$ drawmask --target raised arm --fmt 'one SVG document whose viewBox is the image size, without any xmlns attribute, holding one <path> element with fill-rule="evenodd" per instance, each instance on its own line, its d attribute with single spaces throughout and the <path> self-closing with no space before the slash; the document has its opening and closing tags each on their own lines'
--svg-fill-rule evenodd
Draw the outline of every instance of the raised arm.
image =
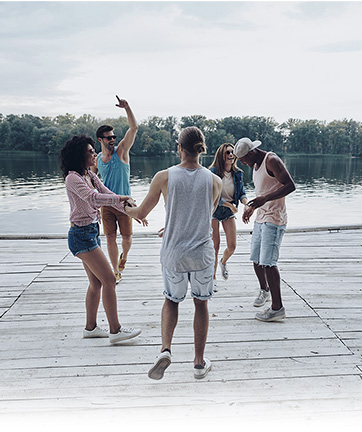
<svg viewBox="0 0 362 432">
<path fill-rule="evenodd" d="M 164 170 L 157 173 L 154 177 L 151 183 L 148 193 L 142 202 L 139 207 L 130 207 L 126 206 L 125 209 L 126 213 L 131 217 L 139 219 L 143 219 L 147 217 L 147 216 L 157 204 L 159 201 L 161 192 L 166 200 L 167 193 L 168 175 L 168 170 Z"/>
<path fill-rule="evenodd" d="M 118 102 L 116 105 L 117 107 L 125 109 L 128 121 L 129 127 L 123 139 L 119 143 L 117 149 L 117 154 L 124 163 L 129 164 L 129 151 L 133 145 L 137 133 L 138 127 L 137 122 L 133 113 L 127 101 L 123 99 L 121 99 L 116 95 Z"/>
</svg>

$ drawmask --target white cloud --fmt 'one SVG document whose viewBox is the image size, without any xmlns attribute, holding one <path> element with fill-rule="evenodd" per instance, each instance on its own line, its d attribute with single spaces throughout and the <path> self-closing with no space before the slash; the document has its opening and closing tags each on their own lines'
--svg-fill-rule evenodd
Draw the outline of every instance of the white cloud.
<svg viewBox="0 0 362 432">
<path fill-rule="evenodd" d="M 119 115 L 114 106 L 115 93 L 128 99 L 140 120 L 152 115 L 160 116 L 202 114 L 210 118 L 219 118 L 231 115 L 257 115 L 270 116 L 281 122 L 291 117 L 327 120 L 346 117 L 361 120 L 359 101 L 362 92 L 360 50 L 362 46 L 362 31 L 359 23 L 362 9 L 362 2 L 85 2 L 4 3 L 0 4 L 0 77 L 1 113 L 26 113 L 37 115 L 55 115 L 69 112 L 78 115 L 89 113 L 98 117 Z"/>
</svg>

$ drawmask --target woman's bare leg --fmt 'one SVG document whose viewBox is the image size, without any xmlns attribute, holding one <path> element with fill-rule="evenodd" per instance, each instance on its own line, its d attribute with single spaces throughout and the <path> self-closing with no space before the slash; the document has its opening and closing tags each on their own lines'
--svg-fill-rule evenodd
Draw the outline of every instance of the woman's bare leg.
<svg viewBox="0 0 362 432">
<path fill-rule="evenodd" d="M 225 264 L 235 251 L 236 247 L 236 227 L 235 218 L 232 217 L 222 222 L 223 228 L 226 236 L 226 240 L 227 246 L 223 253 L 222 262 L 222 264 Z"/>
<path fill-rule="evenodd" d="M 88 271 L 90 271 L 101 284 L 103 288 L 102 293 L 102 298 L 103 304 L 107 317 L 110 329 L 110 333 L 117 333 L 121 326 L 118 319 L 116 291 L 115 292 L 116 281 L 115 276 L 109 263 L 101 248 L 98 247 L 92 251 L 79 254 L 78 257 L 86 264 Z M 89 297 L 90 305 L 89 313 L 93 314 L 96 300 L 94 293 L 90 293 Z M 90 281 L 90 287 L 92 282 L 94 283 L 93 277 Z"/>
<path fill-rule="evenodd" d="M 216 219 L 212 219 L 212 238 L 214 246 L 215 254 L 215 258 L 214 273 L 213 278 L 216 279 L 216 274 L 218 262 L 218 254 L 220 246 L 220 238 L 219 225 L 219 221 Z"/>
</svg>

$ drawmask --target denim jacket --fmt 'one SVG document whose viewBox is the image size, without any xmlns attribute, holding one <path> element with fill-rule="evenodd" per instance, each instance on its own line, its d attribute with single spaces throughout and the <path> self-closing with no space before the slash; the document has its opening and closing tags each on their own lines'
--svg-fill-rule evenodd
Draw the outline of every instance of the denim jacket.
<svg viewBox="0 0 362 432">
<path fill-rule="evenodd" d="M 242 171 L 232 171 L 232 173 L 234 184 L 234 197 L 232 204 L 234 204 L 237 208 L 242 199 L 246 197 L 246 195 L 243 182 L 243 175 Z M 226 200 L 220 197 L 220 201 L 219 201 L 218 205 L 223 205 L 226 201 Z M 210 171 L 216 174 L 216 172 L 215 167 L 210 167 Z"/>
</svg>

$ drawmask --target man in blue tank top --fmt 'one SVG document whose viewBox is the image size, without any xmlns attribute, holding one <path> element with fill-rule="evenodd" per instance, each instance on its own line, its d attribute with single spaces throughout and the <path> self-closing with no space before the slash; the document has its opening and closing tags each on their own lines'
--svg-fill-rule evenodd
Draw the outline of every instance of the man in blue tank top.
<svg viewBox="0 0 362 432">
<path fill-rule="evenodd" d="M 113 127 L 109 125 L 101 125 L 96 132 L 97 138 L 101 145 L 101 151 L 98 155 L 97 160 L 97 165 L 93 171 L 99 172 L 106 187 L 115 193 L 121 195 L 131 195 L 130 186 L 130 157 L 129 152 L 134 143 L 138 127 L 135 117 L 127 101 L 116 96 L 118 102 L 115 106 L 125 109 L 127 116 L 129 128 L 121 141 L 116 145 L 116 138 Z M 106 235 L 108 252 L 114 271 L 117 283 L 121 280 L 121 273 L 124 269 L 132 242 L 132 219 L 123 213 L 118 211 L 112 207 L 104 206 L 101 209 L 104 235 Z M 117 243 L 117 222 L 122 239 L 122 252 L 119 257 L 119 254 Z"/>
</svg>

